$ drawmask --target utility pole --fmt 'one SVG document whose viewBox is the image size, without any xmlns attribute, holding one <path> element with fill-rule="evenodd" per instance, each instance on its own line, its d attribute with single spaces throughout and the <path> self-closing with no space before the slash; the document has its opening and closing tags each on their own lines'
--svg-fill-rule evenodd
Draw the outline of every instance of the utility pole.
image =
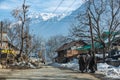
<svg viewBox="0 0 120 80">
<path fill-rule="evenodd" d="M 0 30 L 1 34 L 0 38 L 1 36 L 1 41 L 0 39 L 1 43 L 1 50 L 2 48 L 2 34 L 3 22 L 1 20 L 1 32 Z"/>
<path fill-rule="evenodd" d="M 91 16 L 90 9 L 91 2 L 89 0 L 89 5 L 87 13 L 88 13 L 89 25 L 90 29 L 91 41 L 91 49 L 93 57 L 95 58 L 95 49 L 94 44 L 93 31 L 92 20 Z"/>
<path fill-rule="evenodd" d="M 94 45 L 93 32 L 91 22 L 91 18 L 90 21 L 90 28 L 91 40 L 92 46 L 91 50 L 93 55 L 94 58 L 95 56 L 95 50 Z"/>
<path fill-rule="evenodd" d="M 46 52 L 46 48 L 45 44 L 46 46 L 45 42 L 42 42 L 41 48 L 42 52 L 42 57 L 44 60 L 45 65 L 47 62 L 47 57 Z M 43 56 L 43 54 L 44 54 L 44 55 Z"/>
<path fill-rule="evenodd" d="M 96 71 L 97 69 L 97 65 L 96 61 L 95 52 L 94 40 L 93 31 L 92 20 L 91 15 L 89 9 L 90 11 L 90 2 L 89 4 L 88 13 L 89 25 L 90 29 L 91 41 L 91 47 L 92 45 L 91 49 L 91 53 L 93 57 L 93 62 L 94 60 L 92 68 L 93 66 Z"/>
</svg>

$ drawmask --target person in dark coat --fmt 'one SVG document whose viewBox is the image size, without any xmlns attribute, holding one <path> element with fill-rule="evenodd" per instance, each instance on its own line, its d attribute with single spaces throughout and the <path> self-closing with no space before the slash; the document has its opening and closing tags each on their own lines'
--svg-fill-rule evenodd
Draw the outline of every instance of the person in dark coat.
<svg viewBox="0 0 120 80">
<path fill-rule="evenodd" d="M 79 70 L 83 73 L 85 69 L 85 59 L 84 55 L 80 55 L 79 58 Z"/>
<path fill-rule="evenodd" d="M 86 60 L 85 65 L 85 69 L 87 73 L 89 69 L 90 58 L 90 54 L 87 53 L 86 55 L 86 59 L 85 62 Z"/>
<path fill-rule="evenodd" d="M 96 69 L 97 71 L 97 66 L 95 61 L 95 57 L 92 55 L 91 54 L 89 61 L 90 61 L 89 64 L 89 68 L 91 73 L 95 73 Z"/>
</svg>

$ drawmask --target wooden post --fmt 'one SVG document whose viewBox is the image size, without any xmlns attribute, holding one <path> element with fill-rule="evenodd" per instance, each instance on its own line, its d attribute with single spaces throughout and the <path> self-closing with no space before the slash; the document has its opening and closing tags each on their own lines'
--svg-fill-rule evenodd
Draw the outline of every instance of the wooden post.
<svg viewBox="0 0 120 80">
<path fill-rule="evenodd" d="M 1 31 L 1 37 L 0 35 L 1 39 L 1 50 L 2 48 L 2 34 L 3 22 L 1 20 L 1 29 L 0 33 Z"/>
</svg>

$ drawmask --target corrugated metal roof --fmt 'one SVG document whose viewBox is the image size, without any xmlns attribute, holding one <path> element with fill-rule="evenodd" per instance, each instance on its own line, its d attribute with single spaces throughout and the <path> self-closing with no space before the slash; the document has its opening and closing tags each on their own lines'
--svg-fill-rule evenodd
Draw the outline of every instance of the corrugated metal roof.
<svg viewBox="0 0 120 80">
<path fill-rule="evenodd" d="M 64 50 L 67 50 L 74 46 L 76 46 L 76 44 L 81 44 L 77 46 L 80 47 L 78 46 L 83 45 L 87 44 L 83 41 L 73 41 L 69 43 L 66 43 L 56 50 L 56 52 Z"/>
</svg>

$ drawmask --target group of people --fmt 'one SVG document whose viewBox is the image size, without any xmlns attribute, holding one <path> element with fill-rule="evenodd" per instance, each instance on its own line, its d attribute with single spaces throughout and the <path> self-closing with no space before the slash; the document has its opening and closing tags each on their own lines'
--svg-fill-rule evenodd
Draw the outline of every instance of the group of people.
<svg viewBox="0 0 120 80">
<path fill-rule="evenodd" d="M 95 58 L 92 54 L 88 53 L 90 54 L 82 53 L 84 54 L 80 54 L 78 57 L 79 61 L 78 60 L 79 66 L 79 70 L 83 73 L 84 72 L 88 72 L 95 73 L 96 69 L 97 71 L 97 67 L 96 63 Z"/>
</svg>

